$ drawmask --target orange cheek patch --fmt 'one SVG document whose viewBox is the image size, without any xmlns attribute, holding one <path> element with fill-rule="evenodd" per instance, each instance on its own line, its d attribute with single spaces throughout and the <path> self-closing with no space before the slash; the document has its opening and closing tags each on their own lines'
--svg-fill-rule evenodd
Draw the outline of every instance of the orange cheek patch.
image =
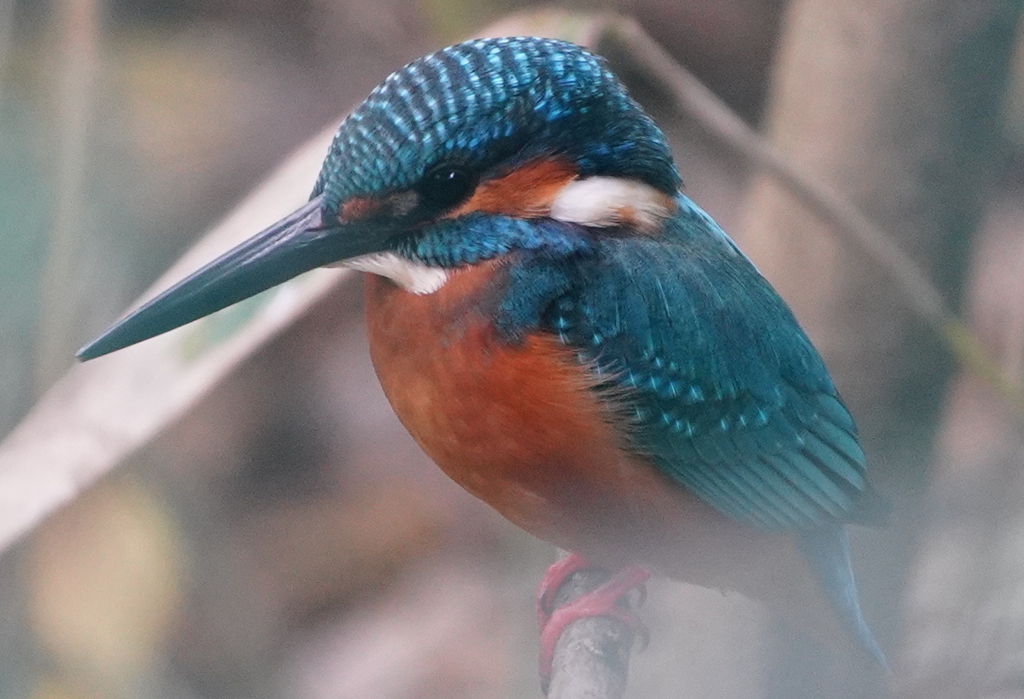
<svg viewBox="0 0 1024 699">
<path fill-rule="evenodd" d="M 338 212 L 338 218 L 340 222 L 345 223 L 364 219 L 369 217 L 380 211 L 382 207 L 382 202 L 378 199 L 363 197 L 355 197 L 348 200 L 341 205 Z"/>
<path fill-rule="evenodd" d="M 445 216 L 450 218 L 476 211 L 491 214 L 507 215 L 522 218 L 535 218 L 546 214 L 550 209 L 551 203 L 566 184 L 577 177 L 577 170 L 571 163 L 560 159 L 541 159 L 531 161 L 502 177 L 480 183 L 469 200 Z"/>
</svg>

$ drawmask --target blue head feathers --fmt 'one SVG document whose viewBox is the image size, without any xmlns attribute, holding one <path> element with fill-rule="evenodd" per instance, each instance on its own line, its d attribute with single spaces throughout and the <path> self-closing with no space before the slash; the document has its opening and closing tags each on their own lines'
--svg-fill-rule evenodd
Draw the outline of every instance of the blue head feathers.
<svg viewBox="0 0 1024 699">
<path fill-rule="evenodd" d="M 78 355 L 88 359 L 146 339 L 206 315 L 318 266 L 384 253 L 406 254 L 415 261 L 445 265 L 469 263 L 519 247 L 566 246 L 565 240 L 552 240 L 545 228 L 507 216 L 494 216 L 483 238 L 476 234 L 481 214 L 463 215 L 457 231 L 443 215 L 468 198 L 480 183 L 499 178 L 532 161 L 564 164 L 571 171 L 570 179 L 609 176 L 642 184 L 653 194 L 672 200 L 681 183 L 665 137 L 600 60 L 574 44 L 539 38 L 480 39 L 449 47 L 413 62 L 388 77 L 340 126 L 307 204 L 124 319 Z M 569 209 L 563 219 L 594 218 L 593 211 Z M 425 238 L 425 224 L 436 223 Z"/>
<path fill-rule="evenodd" d="M 432 169 L 443 164 L 462 166 L 484 179 L 497 166 L 511 168 L 534 157 L 554 155 L 569 158 L 582 176 L 613 175 L 642 181 L 672 196 L 681 185 L 667 142 L 657 126 L 629 96 L 601 59 L 570 43 L 539 38 L 479 39 L 452 46 L 417 60 L 392 74 L 345 120 L 335 138 L 313 193 L 324 195 L 325 209 L 357 196 L 375 195 L 410 188 Z"/>
</svg>

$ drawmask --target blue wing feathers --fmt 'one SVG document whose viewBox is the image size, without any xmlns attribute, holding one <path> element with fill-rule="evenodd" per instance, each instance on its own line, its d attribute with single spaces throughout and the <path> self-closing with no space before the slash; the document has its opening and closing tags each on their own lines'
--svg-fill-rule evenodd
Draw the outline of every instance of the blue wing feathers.
<svg viewBox="0 0 1024 699">
<path fill-rule="evenodd" d="M 798 510 L 792 507 L 781 494 L 767 484 L 758 471 L 750 468 L 743 464 L 728 464 L 722 470 L 745 484 L 748 498 L 756 502 L 763 516 L 764 526 L 771 527 L 780 524 L 791 526 L 797 526 L 801 520 Z"/>
<path fill-rule="evenodd" d="M 602 236 L 594 241 L 592 254 L 578 256 L 545 323 L 599 371 L 618 400 L 625 400 L 634 448 L 648 455 L 667 474 L 728 515 L 757 526 L 778 529 L 813 527 L 832 520 L 857 520 L 857 500 L 867 489 L 864 458 L 852 419 L 838 397 L 822 361 L 784 303 L 750 263 L 707 216 L 682 215 L 667 223 L 663 238 Z"/>
<path fill-rule="evenodd" d="M 610 404 L 619 407 L 633 449 L 649 457 L 656 467 L 727 516 L 758 527 L 795 531 L 802 550 L 843 620 L 872 656 L 884 666 L 885 661 L 861 615 L 850 565 L 844 522 L 872 523 L 886 514 L 886 505 L 865 480 L 865 458 L 852 417 L 842 403 L 822 361 L 786 305 L 715 223 L 682 197 L 680 215 L 667 223 L 661 238 L 601 235 L 569 257 L 522 258 L 528 273 L 518 274 L 513 263 L 508 298 L 501 308 L 512 339 L 532 326 L 559 336 L 600 379 L 596 390 L 606 391 Z"/>
<path fill-rule="evenodd" d="M 803 451 L 818 464 L 843 480 L 858 491 L 863 490 L 867 484 L 862 471 L 857 468 L 842 454 L 838 452 L 817 437 L 811 427 L 804 438 Z"/>
<path fill-rule="evenodd" d="M 849 495 L 803 454 L 782 452 L 778 454 L 764 457 L 766 462 L 773 464 L 778 471 L 784 474 L 800 488 L 802 493 L 819 504 L 822 510 L 832 517 L 839 518 L 852 507 L 852 501 Z"/>
<path fill-rule="evenodd" d="M 763 484 L 762 487 L 774 495 L 773 501 L 786 504 L 791 524 L 798 527 L 802 522 L 817 519 L 820 515 L 812 500 L 806 497 L 794 483 L 786 478 L 783 474 L 763 462 L 759 461 L 751 465 L 743 464 L 742 467 L 746 469 Z"/>
<path fill-rule="evenodd" d="M 702 491 L 710 493 L 715 499 L 716 507 L 725 514 L 738 519 L 752 519 L 760 524 L 767 524 L 767 520 L 756 503 L 751 503 L 750 495 L 741 487 L 737 487 L 728 473 L 719 469 L 711 469 L 706 462 L 699 462 L 693 468 L 690 474 L 692 481 L 698 484 L 698 488 Z"/>
<path fill-rule="evenodd" d="M 822 416 L 812 428 L 815 434 L 839 453 L 843 455 L 849 460 L 856 464 L 864 464 L 865 456 L 855 436 L 848 431 L 832 422 L 826 416 Z"/>
</svg>

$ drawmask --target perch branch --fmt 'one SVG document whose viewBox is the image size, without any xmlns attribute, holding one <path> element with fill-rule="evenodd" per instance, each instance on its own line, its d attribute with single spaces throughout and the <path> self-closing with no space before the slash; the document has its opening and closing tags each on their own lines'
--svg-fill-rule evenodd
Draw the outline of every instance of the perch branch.
<svg viewBox="0 0 1024 699">
<path fill-rule="evenodd" d="M 625 692 L 631 650 L 635 636 L 635 630 L 622 621 L 610 617 L 594 616 L 580 619 L 566 627 L 555 647 L 550 683 L 546 690 L 547 699 L 621 699 Z M 569 576 L 557 590 L 554 599 L 556 608 L 570 603 L 594 590 L 609 579 L 609 572 L 597 569 L 583 569 Z M 626 600 L 632 606 L 636 603 L 632 593 Z"/>
</svg>

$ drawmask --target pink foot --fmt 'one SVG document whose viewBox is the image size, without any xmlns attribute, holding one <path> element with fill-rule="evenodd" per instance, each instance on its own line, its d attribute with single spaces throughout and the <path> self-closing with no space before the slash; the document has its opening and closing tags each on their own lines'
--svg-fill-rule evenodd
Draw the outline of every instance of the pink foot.
<svg viewBox="0 0 1024 699">
<path fill-rule="evenodd" d="M 553 599 L 559 588 L 573 573 L 591 567 L 587 560 L 579 554 L 573 553 L 557 562 L 548 569 L 538 589 L 536 608 L 540 629 L 540 673 L 543 684 L 547 686 L 550 678 L 555 647 L 565 628 L 579 619 L 595 616 L 602 616 L 616 619 L 633 629 L 643 631 L 643 626 L 637 617 L 618 604 L 619 600 L 632 589 L 643 584 L 650 576 L 649 570 L 639 566 L 631 566 L 621 570 L 600 586 L 569 603 L 552 610 Z"/>
<path fill-rule="evenodd" d="M 569 553 L 548 568 L 543 577 L 538 587 L 535 606 L 539 629 L 543 630 L 550 618 L 553 604 L 553 598 L 566 579 L 576 572 L 591 567 L 588 561 L 581 555 L 577 553 Z"/>
</svg>

